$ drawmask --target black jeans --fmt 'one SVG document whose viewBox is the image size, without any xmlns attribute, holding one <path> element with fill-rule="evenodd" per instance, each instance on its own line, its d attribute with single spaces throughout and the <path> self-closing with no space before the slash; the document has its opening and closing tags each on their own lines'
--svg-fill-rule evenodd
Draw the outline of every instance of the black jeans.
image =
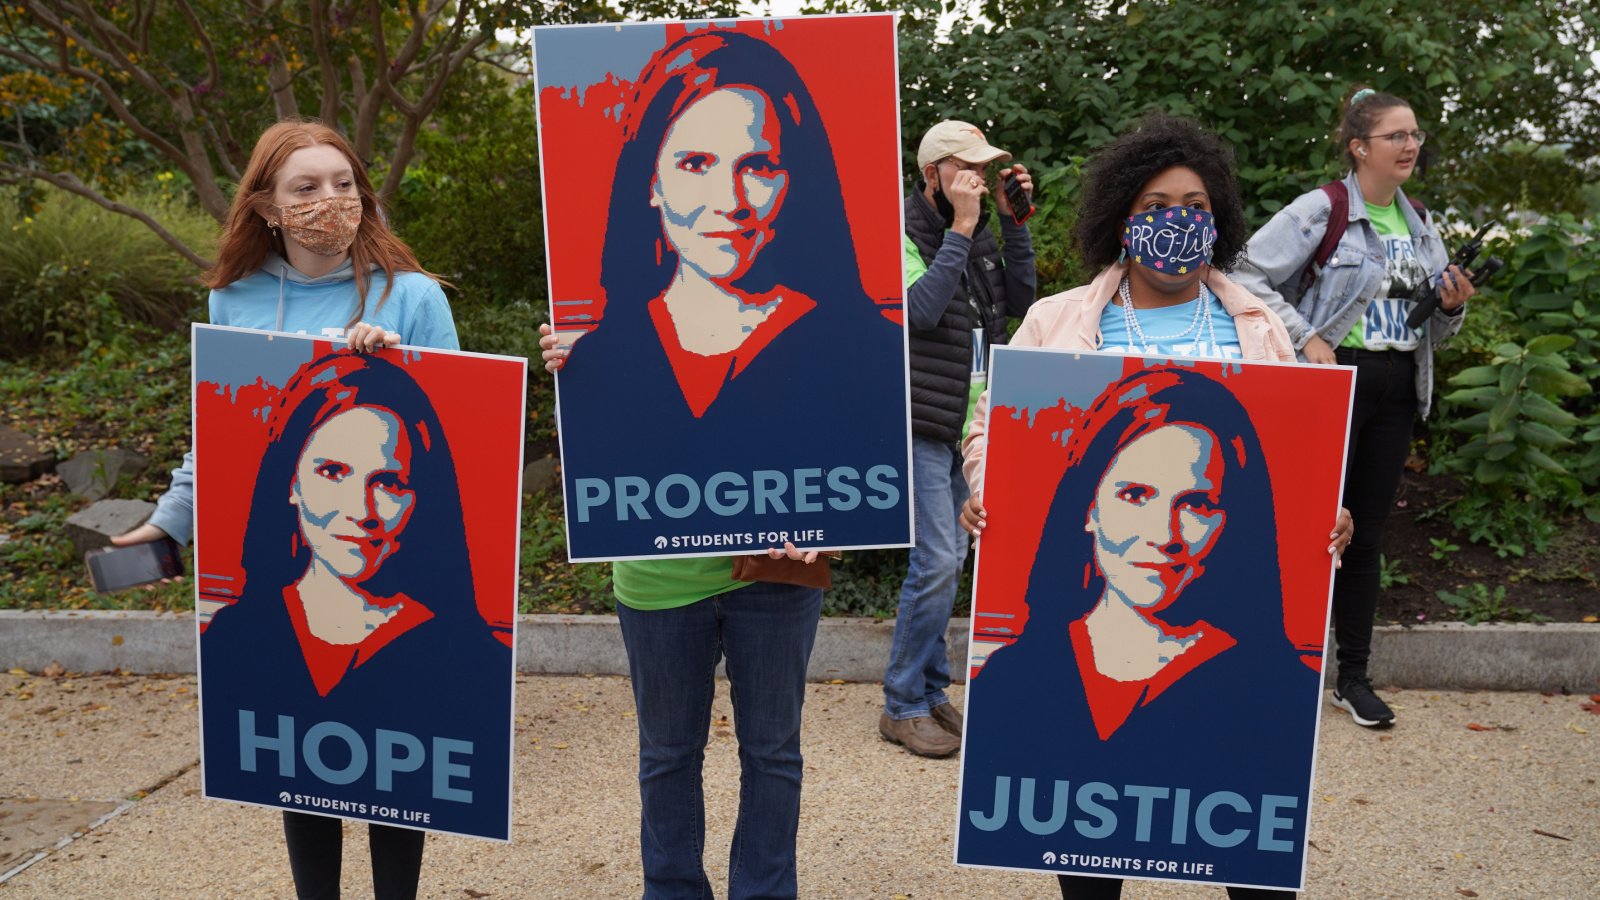
<svg viewBox="0 0 1600 900">
<path fill-rule="evenodd" d="M 1072 875 L 1057 875 L 1064 900 L 1120 900 L 1124 879 Z M 1230 886 L 1226 888 L 1230 900 L 1271 900 L 1275 898 L 1291 898 L 1296 895 L 1294 891 Z"/>
<path fill-rule="evenodd" d="M 1337 362 L 1358 368 L 1347 454 L 1343 505 L 1349 509 L 1356 529 L 1336 574 L 1333 595 L 1333 616 L 1340 678 L 1366 675 L 1380 583 L 1381 559 L 1385 523 L 1393 504 L 1410 446 L 1417 407 L 1415 380 L 1415 353 L 1400 351 L 1371 351 L 1337 347 Z"/>
<path fill-rule="evenodd" d="M 300 900 L 335 900 L 339 897 L 342 847 L 342 820 L 332 817 L 285 811 L 283 817 L 286 842 L 297 895 Z M 379 900 L 411 900 L 417 896 L 425 833 L 415 829 L 369 824 L 368 833 L 373 873 L 373 896 Z"/>
</svg>

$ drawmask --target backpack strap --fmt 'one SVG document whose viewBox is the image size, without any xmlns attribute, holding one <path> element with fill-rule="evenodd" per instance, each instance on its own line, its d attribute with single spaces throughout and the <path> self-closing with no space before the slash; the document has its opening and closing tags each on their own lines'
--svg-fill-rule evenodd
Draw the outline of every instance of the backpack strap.
<svg viewBox="0 0 1600 900">
<path fill-rule="evenodd" d="M 1330 199 L 1331 207 L 1323 237 L 1311 259 L 1302 272 L 1300 280 L 1300 294 L 1304 294 L 1317 279 L 1348 228 L 1349 201 L 1348 191 L 1342 180 L 1322 184 L 1319 189 Z"/>
</svg>

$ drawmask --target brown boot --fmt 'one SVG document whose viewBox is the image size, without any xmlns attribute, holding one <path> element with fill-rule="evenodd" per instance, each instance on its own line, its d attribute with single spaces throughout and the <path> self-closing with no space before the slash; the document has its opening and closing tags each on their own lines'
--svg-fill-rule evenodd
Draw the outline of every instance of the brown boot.
<svg viewBox="0 0 1600 900">
<path fill-rule="evenodd" d="M 893 719 L 885 712 L 880 716 L 879 729 L 884 739 L 904 746 L 908 751 L 920 756 L 936 758 L 946 757 L 956 752 L 960 747 L 960 741 L 937 725 L 931 716 L 920 716 L 902 720 Z"/>
<path fill-rule="evenodd" d="M 945 703 L 930 708 L 931 717 L 940 728 L 959 739 L 962 735 L 964 721 L 962 713 L 955 708 L 952 703 Z"/>
</svg>

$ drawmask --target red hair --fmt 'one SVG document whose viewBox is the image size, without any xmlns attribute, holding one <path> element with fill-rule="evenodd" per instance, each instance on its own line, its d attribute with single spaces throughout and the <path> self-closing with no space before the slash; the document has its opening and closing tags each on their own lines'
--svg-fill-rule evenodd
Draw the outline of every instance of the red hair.
<svg viewBox="0 0 1600 900">
<path fill-rule="evenodd" d="M 314 121 L 285 120 L 268 127 L 257 141 L 227 215 L 215 265 L 201 276 L 204 283 L 215 290 L 252 275 L 263 266 L 270 252 L 286 256 L 282 237 L 274 234 L 261 214 L 272 208 L 277 177 L 292 152 L 320 145 L 334 146 L 349 162 L 362 206 L 362 219 L 349 253 L 354 269 L 359 304 L 348 325 L 353 325 L 365 316 L 367 291 L 373 266 L 383 269 L 386 285 L 374 309 L 381 308 L 391 291 L 396 273 L 416 271 L 444 284 L 443 280 L 423 269 L 412 250 L 390 230 L 380 208 L 379 199 L 363 165 L 342 135 L 333 129 Z"/>
</svg>

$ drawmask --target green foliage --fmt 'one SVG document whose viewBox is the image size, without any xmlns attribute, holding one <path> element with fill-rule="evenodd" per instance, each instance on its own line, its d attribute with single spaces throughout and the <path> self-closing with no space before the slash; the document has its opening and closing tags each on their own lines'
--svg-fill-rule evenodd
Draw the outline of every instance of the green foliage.
<svg viewBox="0 0 1600 900">
<path fill-rule="evenodd" d="M 455 304 L 500 306 L 514 302 L 544 304 L 546 286 L 534 97 L 531 83 L 509 90 L 498 72 L 481 65 L 459 75 L 448 98 L 417 141 L 419 160 L 406 171 L 394 208 L 395 229 L 418 253 L 423 264 L 456 284 Z"/>
<path fill-rule="evenodd" d="M 1232 142 L 1239 156 L 1241 184 L 1250 219 L 1258 224 L 1289 200 L 1342 170 L 1342 152 L 1333 140 L 1343 94 L 1358 81 L 1407 97 L 1427 130 L 1435 165 L 1412 185 L 1434 208 L 1470 208 L 1478 216 L 1517 207 L 1554 212 L 1580 201 L 1572 180 L 1593 181 L 1600 152 L 1600 116 L 1577 114 L 1578 98 L 1600 95 L 1600 77 L 1587 59 L 1600 14 L 1593 6 L 1542 0 L 1511 4 L 1480 0 L 1407 9 L 1403 17 L 1379 0 L 1308 6 L 1295 0 L 1240 4 L 1223 0 L 1059 3 L 1048 0 L 988 0 L 956 16 L 946 42 L 936 38 L 943 5 L 932 0 L 905 3 L 900 33 L 902 119 L 907 172 L 914 172 L 917 136 L 940 118 L 959 118 L 985 126 L 989 139 L 1035 170 L 1048 170 L 1089 152 L 1152 108 L 1197 118 Z M 1540 166 L 1507 179 L 1504 166 L 1524 160 Z M 830 10 L 881 6 L 865 2 L 819 4 Z M 1075 177 L 1061 186 L 1069 199 L 1077 189 Z M 1044 279 L 1047 291 L 1067 285 Z"/>
<path fill-rule="evenodd" d="M 1385 556 L 1380 555 L 1380 565 L 1379 580 L 1380 590 L 1388 590 L 1395 586 L 1410 584 L 1411 579 L 1408 574 L 1403 573 L 1403 561 L 1398 559 L 1392 560 Z"/>
<path fill-rule="evenodd" d="M 1600 229 L 1561 216 L 1536 226 L 1509 252 L 1505 294 L 1482 291 L 1468 319 L 1482 317 L 1477 332 L 1467 337 L 1467 348 L 1442 359 L 1441 373 L 1452 370 L 1441 406 L 1449 429 L 1459 435 L 1460 444 L 1437 464 L 1444 470 L 1462 475 L 1469 492 L 1450 508 L 1451 520 L 1474 540 L 1486 540 L 1501 554 L 1522 555 L 1529 546 L 1542 551 L 1555 530 L 1554 517 L 1579 511 L 1600 522 L 1600 409 L 1593 388 L 1600 372 L 1600 264 L 1593 254 Z"/>
<path fill-rule="evenodd" d="M 1450 608 L 1459 620 L 1474 625 L 1489 621 L 1518 622 L 1548 621 L 1548 617 L 1536 614 L 1525 608 L 1507 604 L 1505 600 L 1507 588 L 1503 585 L 1498 586 L 1491 592 L 1483 583 L 1475 583 L 1460 587 L 1457 591 L 1441 590 L 1436 591 L 1437 598 Z"/>
<path fill-rule="evenodd" d="M 1430 538 L 1429 541 L 1433 548 L 1430 552 L 1430 557 L 1438 562 L 1460 551 L 1460 545 L 1454 543 L 1447 538 Z"/>
<path fill-rule="evenodd" d="M 608 613 L 614 611 L 615 603 L 612 587 L 612 567 L 610 563 L 586 564 L 568 564 L 565 551 L 561 493 L 557 490 L 523 497 L 520 570 L 521 577 L 519 611 L 525 613 Z"/>
<path fill-rule="evenodd" d="M 109 211 L 88 200 L 56 191 L 39 196 L 36 207 L 13 191 L 0 192 L 0 314 L 0 355 L 9 355 L 44 346 L 77 349 L 97 340 L 104 342 L 127 321 L 169 325 L 187 318 L 203 294 L 190 268 L 154 234 L 134 220 Z M 145 191 L 133 200 L 199 247 L 214 243 L 216 226 L 208 216 L 162 191 Z"/>
<path fill-rule="evenodd" d="M 168 475 L 188 446 L 189 370 L 187 334 L 158 331 L 124 322 L 113 309 L 106 320 L 118 323 L 107 341 L 94 338 L 77 353 L 49 352 L 18 362 L 0 360 L 0 396 L 5 397 L 8 423 L 38 438 L 63 458 L 83 449 L 116 445 L 143 453 L 151 462 L 137 478 L 120 480 L 113 496 L 153 500 L 167 484 Z M 62 530 L 66 517 L 88 502 L 66 492 L 55 480 L 48 478 L 28 484 L 0 486 L 0 526 L 12 539 L 0 546 L 0 565 L 8 574 L 0 580 L 0 608 L 191 609 L 193 585 L 181 584 L 111 595 L 93 594 L 81 559 Z"/>
</svg>

